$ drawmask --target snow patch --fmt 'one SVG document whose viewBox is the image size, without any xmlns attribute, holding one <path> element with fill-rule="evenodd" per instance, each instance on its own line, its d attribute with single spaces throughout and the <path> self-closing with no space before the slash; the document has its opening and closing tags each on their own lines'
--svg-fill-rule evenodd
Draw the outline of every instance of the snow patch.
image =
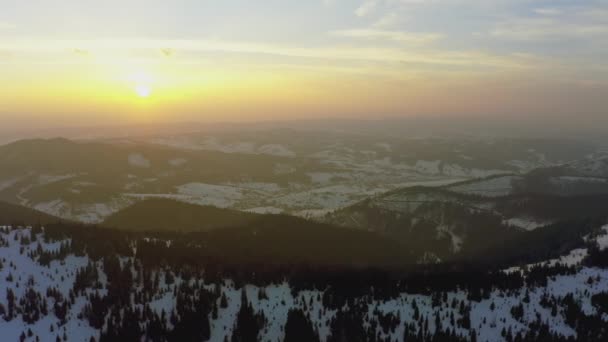
<svg viewBox="0 0 608 342">
<path fill-rule="evenodd" d="M 245 211 L 248 212 L 260 214 L 281 214 L 284 210 L 279 208 L 273 207 L 257 207 L 255 208 L 246 209 Z"/>
<path fill-rule="evenodd" d="M 128 162 L 131 166 L 143 168 L 148 168 L 151 166 L 151 162 L 147 159 L 141 154 L 137 153 L 133 153 L 128 156 Z"/>
<path fill-rule="evenodd" d="M 182 158 L 176 158 L 168 161 L 168 164 L 172 166 L 177 167 L 184 165 L 186 162 L 187 164 L 187 160 Z"/>
<path fill-rule="evenodd" d="M 543 227 L 551 223 L 551 222 L 542 221 L 538 221 L 530 218 L 509 218 L 511 219 L 504 220 L 503 223 L 504 224 L 524 229 L 528 231 L 534 230 L 538 228 Z"/>
<path fill-rule="evenodd" d="M 235 187 L 202 183 L 189 183 L 177 187 L 178 194 L 195 197 L 198 204 L 208 205 L 212 205 L 223 208 L 231 207 L 243 198 L 243 190 Z"/>
<path fill-rule="evenodd" d="M 501 176 L 484 179 L 460 185 L 450 186 L 449 190 L 460 193 L 478 195 L 490 197 L 496 197 L 510 195 L 513 191 L 512 183 L 516 180 L 521 178 L 517 176 L 507 175 L 509 176 Z"/>
</svg>

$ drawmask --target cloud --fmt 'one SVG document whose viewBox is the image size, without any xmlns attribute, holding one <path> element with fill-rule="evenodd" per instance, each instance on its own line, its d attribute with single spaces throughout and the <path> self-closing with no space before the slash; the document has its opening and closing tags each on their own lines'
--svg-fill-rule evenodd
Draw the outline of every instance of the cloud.
<svg viewBox="0 0 608 342">
<path fill-rule="evenodd" d="M 330 32 L 332 35 L 359 39 L 374 40 L 385 40 L 408 43 L 421 44 L 433 42 L 443 37 L 441 34 L 431 33 L 416 33 L 400 31 L 373 29 L 349 29 L 347 30 L 339 30 Z"/>
<path fill-rule="evenodd" d="M 495 37 L 514 40 L 528 41 L 547 40 L 556 40 L 578 38 L 596 38 L 600 36 L 608 38 L 608 24 L 598 23 L 587 23 L 569 22 L 553 18 L 540 17 L 542 18 L 514 18 L 498 24 L 495 28 L 490 31 L 490 35 Z"/>
<path fill-rule="evenodd" d="M 355 10 L 355 14 L 360 17 L 363 17 L 368 15 L 375 11 L 376 7 L 378 6 L 379 2 L 378 0 L 367 0 L 362 4 Z"/>
<path fill-rule="evenodd" d="M 271 44 L 256 42 L 248 42 L 213 40 L 177 40 L 134 38 L 117 38 L 115 39 L 69 40 L 41 39 L 28 39 L 6 40 L 0 41 L 0 50 L 4 49 L 16 51 L 34 56 L 60 53 L 73 46 L 77 46 L 95 53 L 99 52 L 105 56 L 113 56 L 128 55 L 128 51 L 149 51 L 151 56 L 157 55 L 161 46 L 170 46 L 174 49 L 204 56 L 206 52 L 216 52 L 247 56 L 252 54 L 257 55 L 267 55 L 285 58 L 323 60 L 328 62 L 351 61 L 393 64 L 400 63 L 423 65 L 438 65 L 460 67 L 467 69 L 479 67 L 506 68 L 526 68 L 537 62 L 531 55 L 513 54 L 502 55 L 479 51 L 419 50 L 408 49 L 367 46 L 354 46 L 340 47 L 333 44 L 325 46 L 305 47 L 300 46 Z M 404 40 L 409 35 L 402 32 Z"/>
<path fill-rule="evenodd" d="M 534 8 L 530 11 L 534 14 L 529 16 L 515 15 L 508 16 L 489 30 L 490 36 L 506 39 L 524 41 L 555 41 L 576 39 L 580 42 L 584 41 L 596 43 L 601 39 L 608 39 L 608 9 L 604 6 L 593 4 L 576 5 L 557 7 L 548 7 Z"/>
<path fill-rule="evenodd" d="M 372 27 L 380 29 L 384 29 L 393 27 L 398 23 L 402 21 L 402 18 L 394 12 L 392 12 L 385 15 L 378 20 L 373 24 L 372 23 Z"/>
<path fill-rule="evenodd" d="M 558 15 L 563 13 L 562 10 L 561 10 L 557 8 L 538 8 L 533 11 L 539 15 L 552 16 Z"/>
<path fill-rule="evenodd" d="M 423 4 L 432 2 L 432 0 L 366 0 L 355 10 L 355 14 L 360 17 L 364 17 L 369 15 L 377 11 L 380 7 L 393 9 L 403 7 L 409 5 Z"/>
</svg>

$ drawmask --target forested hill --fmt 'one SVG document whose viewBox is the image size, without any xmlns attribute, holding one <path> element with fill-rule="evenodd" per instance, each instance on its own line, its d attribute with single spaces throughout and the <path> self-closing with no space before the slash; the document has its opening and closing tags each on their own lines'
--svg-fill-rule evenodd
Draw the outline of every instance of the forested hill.
<svg viewBox="0 0 608 342">
<path fill-rule="evenodd" d="M 110 216 L 103 222 L 103 226 L 132 231 L 178 231 L 182 232 L 197 231 L 206 231 L 219 228 L 234 227 L 246 225 L 254 221 L 262 219 L 263 215 L 228 209 L 186 203 L 168 199 L 149 199 L 134 204 Z"/>
<path fill-rule="evenodd" d="M 27 225 L 46 224 L 53 223 L 64 222 L 67 221 L 51 215 L 32 209 L 22 206 L 6 202 L 0 201 L 0 222 L 5 224 L 9 223 Z"/>
<path fill-rule="evenodd" d="M 0 293 L 0 328 L 3 340 L 12 341 L 211 341 L 368 341 L 372 342 L 407 341 L 605 341 L 608 309 L 608 225 L 587 236 L 587 245 L 555 260 L 493 272 L 454 272 L 397 275 L 368 270 L 349 271 L 310 266 L 306 268 L 268 268 L 265 264 L 232 266 L 216 261 L 212 263 L 191 252 L 200 242 L 192 240 L 192 248 L 184 248 L 186 243 L 168 236 L 145 237 L 144 233 L 135 233 L 91 227 L 52 225 L 45 228 L 0 227 L 0 253 L 3 257 L 0 267 Z"/>
<path fill-rule="evenodd" d="M 182 260 L 197 258 L 211 264 L 219 262 L 232 265 L 271 265 L 280 267 L 291 265 L 322 267 L 367 267 L 400 271 L 423 268 L 423 264 L 435 269 L 454 267 L 458 269 L 494 269 L 520 263 L 530 263 L 556 257 L 565 252 L 585 245 L 585 237 L 596 230 L 605 223 L 605 218 L 585 218 L 561 221 L 530 231 L 507 229 L 493 229 L 494 221 L 467 214 L 468 222 L 468 238 L 462 240 L 459 253 L 447 256 L 442 260 L 424 259 L 439 248 L 454 246 L 449 240 L 437 238 L 437 233 L 432 226 L 419 225 L 407 236 L 389 231 L 370 231 L 337 226 L 285 215 L 255 214 L 212 207 L 206 207 L 167 200 L 148 200 L 136 204 L 112 216 L 105 224 L 95 227 L 80 224 L 66 223 L 54 225 L 61 220 L 29 209 L 8 204 L 4 223 L 43 224 L 51 228 L 57 226 L 70 230 L 77 236 L 91 234 L 99 235 L 94 239 L 105 240 L 112 236 L 131 236 L 137 239 L 146 238 L 159 238 L 171 241 L 165 252 L 155 256 L 177 264 Z M 394 221 L 395 227 L 407 228 L 407 214 Z M 461 212 L 452 210 L 446 219 Z"/>
</svg>

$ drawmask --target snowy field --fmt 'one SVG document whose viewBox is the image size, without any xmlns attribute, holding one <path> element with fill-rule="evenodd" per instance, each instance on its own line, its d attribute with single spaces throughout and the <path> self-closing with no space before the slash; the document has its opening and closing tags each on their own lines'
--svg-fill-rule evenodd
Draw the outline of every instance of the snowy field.
<svg viewBox="0 0 608 342">
<path fill-rule="evenodd" d="M 290 150 L 287 146 L 280 144 L 259 144 L 252 142 L 242 141 L 244 142 L 224 143 L 214 137 L 209 137 L 205 139 L 198 141 L 182 137 L 170 137 L 168 138 L 160 138 L 152 140 L 153 143 L 160 145 L 183 149 L 216 151 L 226 153 L 259 154 L 290 158 L 296 157 L 296 153 Z"/>
<path fill-rule="evenodd" d="M 487 179 L 483 179 L 460 185 L 456 185 L 449 187 L 449 190 L 460 193 L 478 195 L 489 197 L 496 197 L 510 195 L 513 191 L 512 183 L 522 178 L 518 176 L 507 175 L 505 176 L 491 177 Z"/>
<path fill-rule="evenodd" d="M 537 220 L 529 218 L 510 218 L 503 221 L 503 225 L 504 224 L 519 228 L 529 231 L 537 229 L 545 226 L 551 224 L 551 222 Z"/>
</svg>

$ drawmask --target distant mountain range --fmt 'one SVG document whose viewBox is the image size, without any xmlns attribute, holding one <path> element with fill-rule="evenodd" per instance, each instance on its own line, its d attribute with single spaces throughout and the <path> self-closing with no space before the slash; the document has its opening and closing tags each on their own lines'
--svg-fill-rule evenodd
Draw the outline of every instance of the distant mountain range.
<svg viewBox="0 0 608 342">
<path fill-rule="evenodd" d="M 351 205 L 371 196 L 414 185 L 436 186 L 500 174 L 521 174 L 540 168 L 570 165 L 576 170 L 584 170 L 583 166 L 567 163 L 597 152 L 592 145 L 571 141 L 495 139 L 412 139 L 370 134 L 350 134 L 334 132 L 278 129 L 241 131 L 229 130 L 213 135 L 206 133 L 172 134 L 140 136 L 135 139 L 114 139 L 74 141 L 59 138 L 17 141 L 0 147 L 0 200 L 19 204 L 67 219 L 91 223 L 101 223 L 110 215 L 143 199 L 167 198 L 200 205 L 208 205 L 258 213 L 282 213 L 304 217 L 319 217 L 330 211 Z M 558 180 L 563 189 L 554 188 L 554 192 L 567 190 L 574 182 L 578 188 L 598 189 L 598 181 L 585 177 L 586 186 L 574 177 L 590 175 L 563 171 Z M 525 187 L 538 186 L 544 184 L 535 181 Z M 595 168 L 595 177 L 601 177 L 601 169 Z"/>
</svg>

